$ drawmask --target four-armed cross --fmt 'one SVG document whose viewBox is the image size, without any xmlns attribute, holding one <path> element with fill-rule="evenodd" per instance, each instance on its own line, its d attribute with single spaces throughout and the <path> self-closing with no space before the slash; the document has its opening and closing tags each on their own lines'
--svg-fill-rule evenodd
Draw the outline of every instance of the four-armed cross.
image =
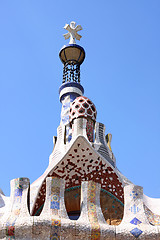
<svg viewBox="0 0 160 240">
<path fill-rule="evenodd" d="M 77 24 L 73 21 L 69 24 L 71 25 L 67 24 L 65 25 L 64 28 L 65 29 L 69 32 L 63 35 L 65 39 L 69 39 L 70 37 L 70 41 L 69 44 L 76 44 L 75 39 L 80 40 L 80 39 L 82 36 L 77 33 L 78 31 L 82 30 L 82 29 L 81 25 L 74 26 Z"/>
</svg>

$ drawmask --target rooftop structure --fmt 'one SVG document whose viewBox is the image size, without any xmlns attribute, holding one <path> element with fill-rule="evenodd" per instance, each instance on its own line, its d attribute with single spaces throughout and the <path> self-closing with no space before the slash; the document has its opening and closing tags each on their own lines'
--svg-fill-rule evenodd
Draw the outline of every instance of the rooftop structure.
<svg viewBox="0 0 160 240">
<path fill-rule="evenodd" d="M 36 239 L 55 239 L 78 239 L 103 239 L 107 240 L 118 239 L 160 239 L 160 199 L 151 199 L 143 194 L 143 188 L 135 185 L 130 181 L 117 169 L 115 157 L 111 147 L 112 135 L 109 133 L 105 134 L 105 125 L 96 121 L 97 111 L 93 102 L 84 95 L 84 90 L 80 80 L 80 67 L 85 58 L 85 52 L 83 48 L 75 43 L 75 39 L 80 40 L 81 36 L 77 32 L 83 29 L 74 22 L 63 27 L 69 32 L 64 35 L 65 39 L 70 38 L 70 42 L 60 50 L 59 57 L 63 64 L 63 77 L 62 84 L 59 89 L 59 97 L 62 104 L 60 124 L 57 130 L 57 136 L 53 137 L 54 148 L 49 158 L 49 164 L 43 175 L 38 178 L 34 183 L 30 184 L 29 179 L 25 178 L 19 178 L 11 181 L 11 193 L 10 197 L 6 197 L 0 189 L 0 239 L 23 239 L 27 240 Z"/>
</svg>

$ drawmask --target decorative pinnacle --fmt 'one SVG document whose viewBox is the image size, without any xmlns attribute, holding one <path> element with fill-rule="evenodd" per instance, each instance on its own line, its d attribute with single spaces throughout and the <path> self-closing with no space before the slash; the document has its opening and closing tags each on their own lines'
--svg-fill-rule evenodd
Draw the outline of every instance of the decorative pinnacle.
<svg viewBox="0 0 160 240">
<path fill-rule="evenodd" d="M 65 25 L 64 28 L 65 29 L 69 32 L 65 34 L 63 34 L 63 35 L 65 39 L 69 39 L 70 37 L 70 41 L 69 44 L 76 44 L 75 39 L 80 40 L 80 39 L 82 36 L 77 33 L 78 31 L 82 30 L 82 26 L 81 25 L 77 25 L 76 27 L 76 23 L 73 21 L 69 24 L 71 25 L 67 24 Z"/>
</svg>

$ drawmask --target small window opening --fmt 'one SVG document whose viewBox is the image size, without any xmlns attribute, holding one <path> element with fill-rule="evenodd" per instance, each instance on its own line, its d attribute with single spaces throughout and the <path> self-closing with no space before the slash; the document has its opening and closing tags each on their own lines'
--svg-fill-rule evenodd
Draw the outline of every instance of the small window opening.
<svg viewBox="0 0 160 240">
<path fill-rule="evenodd" d="M 79 218 L 80 214 L 80 209 L 81 193 L 81 187 L 79 186 L 74 187 L 76 188 L 70 188 L 65 190 L 64 198 L 65 202 L 65 204 L 68 216 L 71 220 L 77 220 Z"/>
</svg>

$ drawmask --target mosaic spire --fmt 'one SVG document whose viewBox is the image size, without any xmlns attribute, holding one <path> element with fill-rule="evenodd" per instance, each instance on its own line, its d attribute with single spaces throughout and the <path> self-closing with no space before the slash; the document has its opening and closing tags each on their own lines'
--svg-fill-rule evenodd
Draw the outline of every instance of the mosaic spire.
<svg viewBox="0 0 160 240">
<path fill-rule="evenodd" d="M 70 41 L 68 45 L 64 45 L 60 51 L 59 56 L 63 64 L 63 76 L 62 85 L 61 85 L 59 90 L 60 98 L 60 102 L 62 103 L 61 118 L 61 125 L 65 125 L 66 131 L 66 141 L 70 141 L 72 137 L 72 135 L 70 125 L 70 121 L 69 116 L 71 103 L 78 97 L 83 95 L 84 91 L 83 87 L 80 83 L 80 66 L 83 62 L 85 58 L 85 53 L 84 48 L 76 44 L 75 39 L 80 40 L 81 36 L 77 32 L 83 29 L 80 25 L 75 26 L 77 25 L 76 24 L 73 20 L 70 24 L 71 25 L 67 24 L 63 27 L 69 32 L 63 35 L 65 39 L 69 39 L 70 37 Z"/>
</svg>

